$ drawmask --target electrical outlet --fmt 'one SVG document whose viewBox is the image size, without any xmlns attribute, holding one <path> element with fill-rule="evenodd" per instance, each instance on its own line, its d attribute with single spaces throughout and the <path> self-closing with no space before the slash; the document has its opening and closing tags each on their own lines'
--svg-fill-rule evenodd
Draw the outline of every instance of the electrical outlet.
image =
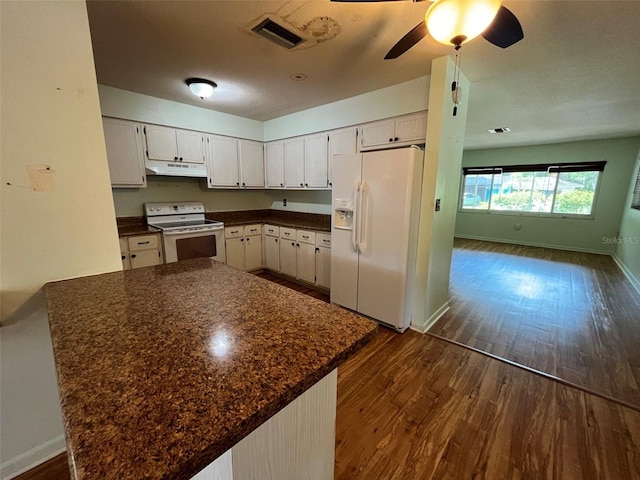
<svg viewBox="0 0 640 480">
<path fill-rule="evenodd" d="M 441 207 L 440 209 L 440 204 L 441 200 L 440 199 L 436 199 L 435 202 L 435 212 L 440 211 Z"/>
<path fill-rule="evenodd" d="M 287 205 L 287 199 L 285 199 L 287 198 L 283 199 L 283 206 L 286 207 Z"/>
</svg>

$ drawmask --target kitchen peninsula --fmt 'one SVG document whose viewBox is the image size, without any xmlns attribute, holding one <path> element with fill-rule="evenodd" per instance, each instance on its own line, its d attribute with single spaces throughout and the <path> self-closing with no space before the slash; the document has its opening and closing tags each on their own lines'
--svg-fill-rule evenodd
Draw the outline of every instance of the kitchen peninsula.
<svg viewBox="0 0 640 480">
<path fill-rule="evenodd" d="M 305 401 L 320 383 L 330 386 L 320 399 L 333 410 L 325 418 L 314 409 L 309 410 L 317 425 L 333 434 L 335 422 L 335 368 L 375 336 L 377 324 L 337 307 L 309 298 L 280 286 L 205 258 L 151 267 L 48 283 L 45 288 L 71 470 L 73 479 L 189 479 L 231 448 L 234 478 L 258 478 L 246 472 L 265 470 L 270 456 L 282 459 L 281 437 L 252 445 L 239 452 L 237 448 L 299 401 Z M 305 453 L 326 450 L 332 479 L 334 438 L 310 438 L 312 448 L 297 451 L 297 464 L 306 463 Z M 293 435 L 316 435 L 311 425 L 292 425 Z M 318 470 L 318 464 L 306 466 L 311 471 Z"/>
</svg>

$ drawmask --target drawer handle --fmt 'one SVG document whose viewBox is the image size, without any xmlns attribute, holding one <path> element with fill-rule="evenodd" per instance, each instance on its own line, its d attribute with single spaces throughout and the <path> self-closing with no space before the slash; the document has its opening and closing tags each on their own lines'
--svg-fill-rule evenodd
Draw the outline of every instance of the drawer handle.
<svg viewBox="0 0 640 480">
<path fill-rule="evenodd" d="M 240 232 L 237 230 L 229 232 L 233 234 L 235 234 Z"/>
<path fill-rule="evenodd" d="M 147 241 L 143 242 L 137 242 L 138 245 L 141 245 L 150 244 L 150 241 Z"/>
</svg>

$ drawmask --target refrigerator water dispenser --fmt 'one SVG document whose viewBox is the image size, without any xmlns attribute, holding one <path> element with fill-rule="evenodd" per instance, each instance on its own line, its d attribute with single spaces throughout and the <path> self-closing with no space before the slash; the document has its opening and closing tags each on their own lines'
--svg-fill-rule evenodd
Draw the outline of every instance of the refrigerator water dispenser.
<svg viewBox="0 0 640 480">
<path fill-rule="evenodd" d="M 334 227 L 338 229 L 349 230 L 353 230 L 353 203 L 351 199 L 335 199 L 334 206 Z"/>
</svg>

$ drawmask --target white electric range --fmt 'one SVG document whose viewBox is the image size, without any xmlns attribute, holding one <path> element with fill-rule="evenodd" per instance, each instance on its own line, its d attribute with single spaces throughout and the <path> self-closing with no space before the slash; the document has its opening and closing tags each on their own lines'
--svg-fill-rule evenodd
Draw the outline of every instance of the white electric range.
<svg viewBox="0 0 640 480">
<path fill-rule="evenodd" d="M 206 219 L 204 205 L 200 202 L 176 202 L 174 203 L 145 203 L 144 207 L 147 224 L 162 231 L 165 259 L 167 263 L 194 258 L 209 257 L 221 262 L 226 262 L 224 234 L 224 223 Z"/>
</svg>

